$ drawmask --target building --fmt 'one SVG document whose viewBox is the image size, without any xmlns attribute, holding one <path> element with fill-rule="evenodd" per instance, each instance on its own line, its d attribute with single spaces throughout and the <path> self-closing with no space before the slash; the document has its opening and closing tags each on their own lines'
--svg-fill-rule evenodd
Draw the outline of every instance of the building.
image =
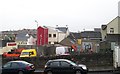
<svg viewBox="0 0 120 74">
<path fill-rule="evenodd" d="M 101 32 L 97 30 L 98 31 L 94 30 L 96 31 L 85 31 L 81 32 L 81 51 L 86 52 L 99 52 L 99 44 L 102 39 L 101 34 Z"/>
<path fill-rule="evenodd" d="M 110 43 L 112 46 L 112 44 L 116 45 L 120 45 L 120 17 L 118 16 L 115 18 L 106 25 L 103 25 L 101 26 L 102 30 L 101 29 L 102 37 L 102 41 L 106 41 Z"/>
<path fill-rule="evenodd" d="M 55 27 L 57 28 L 51 27 L 47 27 L 48 29 L 48 38 L 49 42 L 48 40 L 49 44 L 58 44 L 59 43 L 69 35 L 69 31 L 67 27 Z"/>
<path fill-rule="evenodd" d="M 44 27 L 39 26 L 37 29 L 37 46 L 44 45 L 48 44 L 48 28 L 44 26 Z"/>
<path fill-rule="evenodd" d="M 99 44 L 102 39 L 101 34 L 101 30 L 100 29 L 96 29 L 93 31 L 85 31 L 78 33 L 73 33 L 71 32 L 69 36 L 63 40 L 61 42 L 62 45 L 71 46 L 73 45 L 77 47 L 77 52 L 83 52 L 87 53 L 92 52 L 98 52 L 99 50 Z"/>
</svg>

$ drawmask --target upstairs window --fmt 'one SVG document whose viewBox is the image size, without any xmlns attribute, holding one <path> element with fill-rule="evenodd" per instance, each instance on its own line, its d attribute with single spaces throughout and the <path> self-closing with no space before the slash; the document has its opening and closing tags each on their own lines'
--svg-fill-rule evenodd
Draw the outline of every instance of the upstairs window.
<svg viewBox="0 0 120 74">
<path fill-rule="evenodd" d="M 56 37 L 56 34 L 53 34 L 53 37 Z"/>
<path fill-rule="evenodd" d="M 49 33 L 49 37 L 52 37 L 51 33 L 50 35 Z"/>
<path fill-rule="evenodd" d="M 110 28 L 110 33 L 114 33 L 114 28 Z"/>
</svg>

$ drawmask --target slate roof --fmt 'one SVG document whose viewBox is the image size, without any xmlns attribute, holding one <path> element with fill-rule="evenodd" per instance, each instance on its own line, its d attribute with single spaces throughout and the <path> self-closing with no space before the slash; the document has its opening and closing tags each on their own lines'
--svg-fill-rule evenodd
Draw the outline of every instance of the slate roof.
<svg viewBox="0 0 120 74">
<path fill-rule="evenodd" d="M 101 32 L 91 31 L 83 31 L 85 32 L 81 32 L 81 38 L 89 38 L 87 37 L 92 38 L 101 38 Z"/>
<path fill-rule="evenodd" d="M 81 33 L 70 33 L 70 37 L 72 37 L 76 39 L 80 39 L 81 37 Z"/>
<path fill-rule="evenodd" d="M 17 34 L 25 32 L 24 33 L 32 34 L 36 34 L 37 32 L 37 30 L 35 29 L 23 29 L 23 30 L 11 31 L 2 31 L 2 34 Z"/>
<path fill-rule="evenodd" d="M 25 35 L 28 33 L 20 33 L 16 35 L 16 41 L 25 41 L 29 38 Z"/>
<path fill-rule="evenodd" d="M 66 27 L 59 27 L 55 28 L 65 33 L 67 32 L 68 28 Z"/>
</svg>

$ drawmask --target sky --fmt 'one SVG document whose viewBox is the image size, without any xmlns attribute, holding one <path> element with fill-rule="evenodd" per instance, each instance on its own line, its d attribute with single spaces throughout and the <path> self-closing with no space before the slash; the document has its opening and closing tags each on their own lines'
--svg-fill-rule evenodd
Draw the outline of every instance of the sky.
<svg viewBox="0 0 120 74">
<path fill-rule="evenodd" d="M 118 16 L 118 3 L 120 0 L 0 0 L 0 31 L 18 30 L 27 29 L 36 29 L 38 23 L 38 26 L 47 26 L 56 27 L 57 24 L 59 28 L 60 27 L 65 27 L 67 26 L 71 32 L 76 32 L 86 30 L 92 30 L 95 28 L 101 28 L 101 25 L 106 24 L 108 24 L 113 19 Z M 36 20 L 37 22 L 34 21 Z"/>
</svg>

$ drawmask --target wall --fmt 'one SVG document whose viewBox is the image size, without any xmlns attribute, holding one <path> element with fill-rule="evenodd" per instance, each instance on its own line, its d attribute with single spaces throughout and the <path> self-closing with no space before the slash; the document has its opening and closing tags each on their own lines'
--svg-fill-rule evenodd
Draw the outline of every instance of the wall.
<svg viewBox="0 0 120 74">
<path fill-rule="evenodd" d="M 54 56 L 42 57 L 28 58 L 21 58 L 15 59 L 11 58 L 13 59 L 7 58 L 3 58 L 3 60 L 2 61 L 4 65 L 7 61 L 14 60 L 18 60 L 19 59 L 27 61 L 34 64 L 36 69 L 44 68 L 44 66 L 47 61 L 51 59 L 55 59 L 62 58 L 71 60 L 75 62 L 80 63 L 87 65 L 88 68 L 95 67 L 104 67 L 113 66 L 113 58 L 112 53 L 106 53 L 102 54 L 104 53 L 101 53 L 97 54 L 83 54 L 77 55 L 63 56 Z M 72 60 L 73 59 L 75 60 Z"/>
<path fill-rule="evenodd" d="M 49 27 L 48 31 L 48 35 L 51 34 L 51 37 L 48 36 L 48 42 L 51 42 L 53 45 L 54 42 L 58 42 L 58 34 L 57 30 L 53 29 L 50 29 Z M 56 34 L 56 37 L 53 37 L 53 34 Z"/>
<path fill-rule="evenodd" d="M 120 33 L 118 33 L 118 17 L 117 17 L 114 19 L 109 23 L 108 22 L 107 29 L 107 34 L 111 34 L 110 32 L 110 28 L 114 28 L 114 33 L 113 34 L 120 34 Z"/>
</svg>

